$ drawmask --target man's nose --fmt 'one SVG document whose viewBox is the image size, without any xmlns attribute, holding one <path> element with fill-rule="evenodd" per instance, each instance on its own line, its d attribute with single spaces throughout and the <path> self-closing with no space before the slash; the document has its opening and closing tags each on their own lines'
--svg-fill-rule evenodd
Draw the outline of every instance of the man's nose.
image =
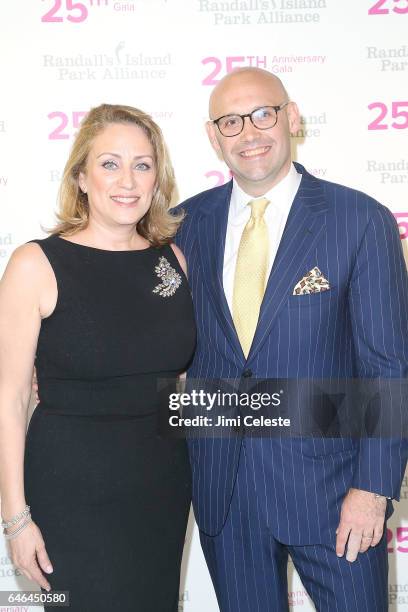
<svg viewBox="0 0 408 612">
<path fill-rule="evenodd" d="M 252 140 L 259 137 L 260 130 L 254 126 L 249 116 L 247 116 L 243 118 L 244 124 L 243 129 L 241 133 L 241 138 L 244 138 L 244 140 Z"/>
</svg>

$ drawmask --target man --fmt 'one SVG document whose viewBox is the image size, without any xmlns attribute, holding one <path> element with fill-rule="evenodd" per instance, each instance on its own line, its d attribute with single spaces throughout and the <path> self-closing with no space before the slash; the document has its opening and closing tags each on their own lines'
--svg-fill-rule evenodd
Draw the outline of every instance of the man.
<svg viewBox="0 0 408 612">
<path fill-rule="evenodd" d="M 291 162 L 290 137 L 300 129 L 300 116 L 296 104 L 290 101 L 280 80 L 266 71 L 250 68 L 235 70 L 220 81 L 211 95 L 207 129 L 211 144 L 233 172 L 232 182 L 197 195 L 182 204 L 187 216 L 176 238 L 187 259 L 198 328 L 198 348 L 189 372 L 189 378 L 271 378 L 298 379 L 405 378 L 408 372 L 408 296 L 407 277 L 397 226 L 389 210 L 362 193 L 312 177 L 302 166 Z M 211 436 L 189 440 L 193 477 L 193 503 L 203 549 L 222 612 L 263 612 L 288 610 L 286 571 L 289 554 L 318 611 L 387 611 L 387 556 L 384 524 L 393 507 L 386 497 L 397 499 L 406 463 L 407 445 L 394 439 L 310 438 L 266 438 L 237 435 L 225 437 Z"/>
</svg>

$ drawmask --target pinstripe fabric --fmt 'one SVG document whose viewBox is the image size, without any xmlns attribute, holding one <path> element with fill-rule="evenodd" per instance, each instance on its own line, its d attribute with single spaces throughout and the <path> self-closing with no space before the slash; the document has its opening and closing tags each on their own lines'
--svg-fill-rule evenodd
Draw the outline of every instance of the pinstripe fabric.
<svg viewBox="0 0 408 612">
<path fill-rule="evenodd" d="M 288 557 L 288 551 L 271 537 L 268 529 L 263 521 L 254 487 L 252 468 L 244 443 L 240 458 L 236 483 L 229 513 L 225 524 L 220 534 L 216 536 L 209 536 L 200 531 L 200 538 L 216 593 L 220 609 L 224 612 L 263 612 L 275 610 L 281 612 L 289 611 L 288 600 L 286 564 Z"/>
<path fill-rule="evenodd" d="M 187 258 L 198 331 L 198 345 L 188 376 L 199 378 L 238 378 L 248 369 L 258 378 L 398 378 L 408 376 L 408 291 L 407 274 L 396 223 L 389 210 L 365 194 L 312 177 L 301 165 L 295 164 L 303 176 L 299 190 L 292 206 L 266 289 L 255 337 L 247 359 L 243 356 L 222 287 L 222 265 L 231 183 L 199 194 L 181 205 L 188 214 L 175 239 Z M 342 498 L 351 486 L 398 498 L 408 452 L 406 441 L 365 439 L 359 443 L 350 439 L 263 439 L 247 437 L 246 446 L 251 463 L 260 516 L 276 539 L 292 546 L 334 543 Z M 193 501 L 196 519 L 202 532 L 214 536 L 222 531 L 230 505 L 242 443 L 240 438 L 214 438 L 189 440 L 193 477 Z M 293 287 L 313 266 L 318 266 L 330 283 L 331 289 L 327 292 L 298 296 L 292 296 Z"/>
<path fill-rule="evenodd" d="M 334 546 L 328 545 L 288 546 L 288 550 L 301 579 L 313 601 L 317 611 L 326 612 L 388 612 L 388 584 L 386 579 L 388 572 L 388 557 L 386 539 L 386 532 L 384 532 L 382 539 L 376 548 L 370 548 L 365 554 L 360 554 L 355 562 L 350 563 L 344 558 L 337 558 Z"/>
<path fill-rule="evenodd" d="M 237 478 L 227 519 L 221 533 L 216 536 L 209 536 L 200 531 L 201 544 L 208 564 L 221 612 L 289 612 L 287 575 L 286 568 L 289 554 L 317 610 L 321 612 L 386 612 L 388 605 L 387 581 L 388 557 L 386 546 L 386 532 L 377 547 L 358 557 L 356 562 L 350 563 L 344 558 L 338 558 L 335 553 L 335 547 L 330 544 L 299 546 L 284 546 L 274 538 L 264 523 L 254 485 L 253 458 L 249 455 L 244 441 L 237 473 Z"/>
</svg>

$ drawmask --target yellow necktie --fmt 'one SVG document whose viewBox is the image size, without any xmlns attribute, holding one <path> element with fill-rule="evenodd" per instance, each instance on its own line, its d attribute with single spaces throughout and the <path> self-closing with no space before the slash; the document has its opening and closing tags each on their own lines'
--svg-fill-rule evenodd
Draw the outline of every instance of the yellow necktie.
<svg viewBox="0 0 408 612">
<path fill-rule="evenodd" d="M 251 216 L 244 229 L 239 246 L 235 271 L 233 291 L 233 318 L 237 333 L 245 356 L 247 357 L 252 343 L 258 321 L 260 308 L 263 299 L 267 277 L 269 249 L 268 229 L 264 217 L 264 213 L 269 201 L 265 198 L 259 198 L 248 203 L 251 208 Z"/>
</svg>

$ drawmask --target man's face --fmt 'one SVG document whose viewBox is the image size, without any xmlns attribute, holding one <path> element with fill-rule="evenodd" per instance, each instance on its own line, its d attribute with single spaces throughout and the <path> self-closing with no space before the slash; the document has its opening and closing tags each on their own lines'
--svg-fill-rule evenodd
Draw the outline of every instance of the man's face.
<svg viewBox="0 0 408 612">
<path fill-rule="evenodd" d="M 300 118 L 296 104 L 290 102 L 285 108 L 279 111 L 277 124 L 272 128 L 262 130 L 255 127 L 248 116 L 245 120 L 244 127 L 241 133 L 232 137 L 223 136 L 216 125 L 210 122 L 207 123 L 207 131 L 212 145 L 218 154 L 220 154 L 233 173 L 238 183 L 245 192 L 254 196 L 262 195 L 280 181 L 289 172 L 291 160 L 290 134 L 294 134 L 300 129 Z M 287 101 L 285 92 L 279 81 L 269 74 L 245 72 L 231 75 L 218 85 L 213 93 L 210 104 L 210 118 L 214 119 L 230 114 L 247 114 L 260 107 L 280 105 Z"/>
</svg>

